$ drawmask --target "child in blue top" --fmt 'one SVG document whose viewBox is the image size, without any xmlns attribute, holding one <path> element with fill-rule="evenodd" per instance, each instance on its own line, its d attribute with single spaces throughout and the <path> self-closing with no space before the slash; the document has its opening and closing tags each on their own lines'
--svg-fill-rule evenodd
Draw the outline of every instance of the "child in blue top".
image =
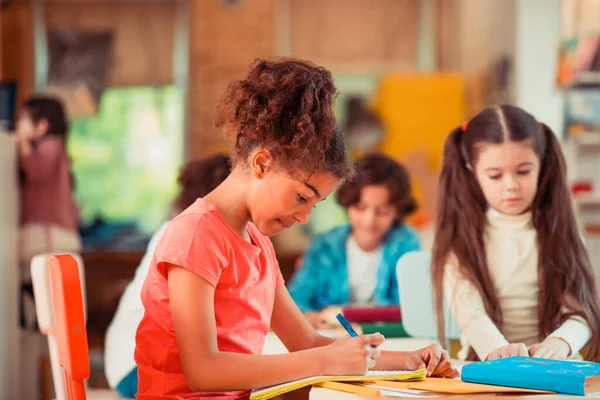
<svg viewBox="0 0 600 400">
<path fill-rule="evenodd" d="M 322 311 L 330 306 L 342 306 L 351 304 L 385 306 L 399 304 L 396 264 L 401 256 L 420 247 L 419 239 L 415 231 L 404 223 L 405 218 L 416 210 L 417 206 L 412 196 L 408 174 L 402 165 L 384 154 L 372 153 L 364 156 L 356 162 L 356 179 L 344 183 L 336 193 L 336 200 L 347 209 L 350 223 L 333 229 L 315 237 L 303 257 L 301 266 L 290 285 L 289 290 L 296 303 L 315 327 L 326 327 L 329 312 Z"/>
</svg>

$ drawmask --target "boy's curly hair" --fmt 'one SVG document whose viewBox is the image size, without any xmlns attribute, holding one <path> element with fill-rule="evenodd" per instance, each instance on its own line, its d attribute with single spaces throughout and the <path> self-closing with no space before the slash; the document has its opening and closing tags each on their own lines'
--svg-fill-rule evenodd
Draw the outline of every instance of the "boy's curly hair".
<svg viewBox="0 0 600 400">
<path fill-rule="evenodd" d="M 332 107 L 336 89 L 330 72 L 307 61 L 290 58 L 276 58 L 267 60 L 256 60 L 245 79 L 235 81 L 231 83 L 217 105 L 216 111 L 215 126 L 223 129 L 225 135 L 234 140 L 234 150 L 232 156 L 234 164 L 247 158 L 256 147 L 263 147 L 269 150 L 281 166 L 288 169 L 298 169 L 310 172 L 325 170 L 343 179 L 351 174 L 352 168 L 347 159 L 343 138 L 337 126 Z"/>
<path fill-rule="evenodd" d="M 365 155 L 355 162 L 356 174 L 355 179 L 344 182 L 340 187 L 336 193 L 336 199 L 340 205 L 346 208 L 358 203 L 360 200 L 361 191 L 365 186 L 372 185 L 383 185 L 388 189 L 390 197 L 389 202 L 397 209 L 396 224 L 402 224 L 407 217 L 416 211 L 418 207 L 411 190 L 410 178 L 406 169 L 398 162 L 385 154 L 379 153 L 370 153 Z"/>
</svg>

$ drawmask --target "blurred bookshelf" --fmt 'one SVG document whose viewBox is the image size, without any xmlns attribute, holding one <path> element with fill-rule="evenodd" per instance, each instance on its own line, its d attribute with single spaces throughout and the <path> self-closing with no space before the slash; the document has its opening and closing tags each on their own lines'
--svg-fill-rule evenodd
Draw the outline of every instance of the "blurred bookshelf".
<svg viewBox="0 0 600 400">
<path fill-rule="evenodd" d="M 562 0 L 561 42 L 558 51 L 557 86 L 564 91 L 564 146 L 568 167 L 568 178 L 573 195 L 577 220 L 588 250 L 597 281 L 600 277 L 600 17 L 600 0 Z"/>
</svg>

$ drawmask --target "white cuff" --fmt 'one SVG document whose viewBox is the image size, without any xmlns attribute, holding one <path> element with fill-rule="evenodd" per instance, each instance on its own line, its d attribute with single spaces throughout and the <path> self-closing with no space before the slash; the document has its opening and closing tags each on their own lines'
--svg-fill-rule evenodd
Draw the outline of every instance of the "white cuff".
<svg viewBox="0 0 600 400">
<path fill-rule="evenodd" d="M 588 342 L 591 336 L 591 331 L 588 325 L 579 317 L 572 317 L 564 322 L 561 326 L 549 335 L 547 337 L 557 337 L 566 341 L 570 347 L 571 350 L 570 357 L 578 353 Z"/>
<path fill-rule="evenodd" d="M 487 359 L 488 355 L 493 351 L 501 347 L 508 345 L 509 343 L 498 329 L 486 315 L 485 318 L 474 319 L 463 328 L 462 332 L 469 344 L 474 349 L 478 356 L 482 361 Z"/>
</svg>

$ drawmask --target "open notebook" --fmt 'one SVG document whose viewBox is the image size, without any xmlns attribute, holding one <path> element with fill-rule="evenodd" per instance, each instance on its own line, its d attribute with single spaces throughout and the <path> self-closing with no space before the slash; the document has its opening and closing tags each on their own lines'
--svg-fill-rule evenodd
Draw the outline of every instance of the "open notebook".
<svg viewBox="0 0 600 400">
<path fill-rule="evenodd" d="M 252 400 L 265 400 L 295 390 L 311 385 L 323 382 L 332 381 L 345 382 L 343 381 L 360 382 L 369 382 L 386 380 L 399 381 L 425 380 L 426 374 L 426 369 L 421 369 L 414 371 L 369 371 L 366 375 L 356 376 L 316 376 L 290 382 L 253 391 L 250 398 Z"/>
</svg>

